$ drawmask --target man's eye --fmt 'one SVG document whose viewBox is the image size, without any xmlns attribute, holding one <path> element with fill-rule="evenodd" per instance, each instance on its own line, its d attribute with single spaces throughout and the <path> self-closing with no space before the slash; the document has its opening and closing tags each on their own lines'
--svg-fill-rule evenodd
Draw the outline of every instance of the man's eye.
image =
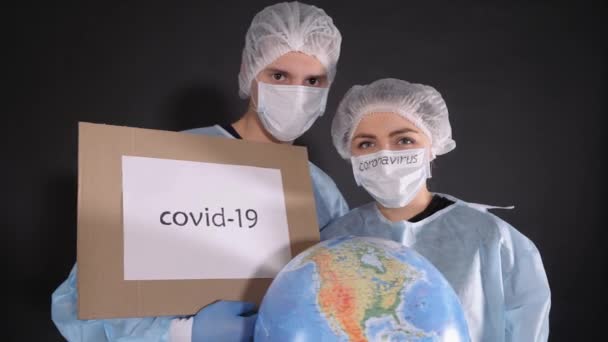
<svg viewBox="0 0 608 342">
<path fill-rule="evenodd" d="M 279 81 L 283 80 L 284 79 L 284 75 L 280 73 L 276 73 L 272 75 L 273 79 Z"/>
</svg>

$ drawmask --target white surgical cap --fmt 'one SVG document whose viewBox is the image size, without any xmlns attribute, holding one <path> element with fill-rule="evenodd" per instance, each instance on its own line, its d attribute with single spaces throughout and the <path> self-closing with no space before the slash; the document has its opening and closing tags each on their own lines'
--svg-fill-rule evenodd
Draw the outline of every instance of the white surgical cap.
<svg viewBox="0 0 608 342">
<path fill-rule="evenodd" d="M 283 2 L 265 8 L 254 17 L 245 38 L 245 45 L 242 55 L 242 63 L 239 75 L 239 95 L 244 99 L 249 97 L 250 90 L 252 81 L 261 70 L 278 58 L 287 53 L 297 51 L 316 57 L 325 68 L 330 82 L 334 79 L 339 56 L 342 37 L 332 20 L 321 8 L 296 2 Z"/>
<path fill-rule="evenodd" d="M 451 128 L 448 116 L 447 106 L 440 93 L 432 87 L 426 85 L 409 83 L 409 82 L 397 79 L 388 78 L 378 80 L 367 85 L 355 85 L 349 90 L 341 101 L 332 122 L 331 132 L 334 145 L 341 156 L 346 159 L 351 157 L 350 147 L 353 134 L 363 116 L 370 113 L 389 112 L 398 114 L 410 121 L 430 138 L 432 156 L 444 154 L 454 149 L 456 144 L 451 135 Z"/>
</svg>

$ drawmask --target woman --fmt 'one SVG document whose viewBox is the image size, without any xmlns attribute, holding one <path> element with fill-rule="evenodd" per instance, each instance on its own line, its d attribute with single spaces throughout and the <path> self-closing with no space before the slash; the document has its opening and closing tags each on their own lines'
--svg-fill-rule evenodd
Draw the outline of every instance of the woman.
<svg viewBox="0 0 608 342">
<path fill-rule="evenodd" d="M 465 202 L 454 197 L 429 191 L 426 181 L 430 176 L 430 163 L 436 156 L 444 154 L 455 148 L 445 102 L 434 88 L 395 79 L 382 79 L 365 86 L 354 86 L 344 97 L 333 120 L 332 133 L 334 145 L 342 157 L 351 161 L 355 179 L 376 201 L 355 209 L 323 229 L 321 233 L 323 239 L 344 235 L 369 236 L 380 237 L 400 242 L 416 250 L 432 262 L 445 276 L 458 294 L 464 309 L 472 341 L 546 341 L 548 337 L 548 317 L 550 309 L 550 290 L 539 252 L 532 242 L 509 224 L 487 211 L 490 207 Z"/>
</svg>

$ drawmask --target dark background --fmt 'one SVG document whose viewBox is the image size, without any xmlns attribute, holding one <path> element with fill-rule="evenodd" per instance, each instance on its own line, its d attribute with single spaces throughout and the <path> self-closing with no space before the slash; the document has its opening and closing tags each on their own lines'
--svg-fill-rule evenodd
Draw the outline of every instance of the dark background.
<svg viewBox="0 0 608 342">
<path fill-rule="evenodd" d="M 551 341 L 585 341 L 600 337 L 605 327 L 608 259 L 605 244 L 606 155 L 601 145 L 606 136 L 607 42 L 602 21 L 607 19 L 604 2 L 572 1 L 567 3 L 524 1 L 498 3 L 447 1 L 375 1 L 311 1 L 327 11 L 343 34 L 342 53 L 326 114 L 297 143 L 309 146 L 310 159 L 332 176 L 353 208 L 371 200 L 363 190 L 355 186 L 349 164 L 340 159 L 331 143 L 329 125 L 339 99 L 352 84 L 369 82 L 382 77 L 394 77 L 435 86 L 447 101 L 457 148 L 435 162 L 431 190 L 452 194 L 468 201 L 516 206 L 515 210 L 495 212 L 535 242 L 542 255 L 552 290 Z M 8 241 L 4 260 L 15 260 L 8 268 L 17 273 L 19 282 L 8 281 L 11 301 L 16 301 L 16 317 L 11 311 L 19 341 L 62 341 L 50 318 L 50 293 L 65 279 L 75 260 L 76 227 L 77 121 L 171 130 L 180 130 L 233 120 L 245 111 L 246 102 L 239 100 L 237 78 L 245 33 L 254 14 L 273 1 L 219 1 L 165 2 L 167 3 L 103 1 L 45 7 L 43 3 L 3 10 L 10 26 L 4 54 L 15 58 L 4 66 L 8 75 L 3 92 L 10 107 L 4 114 L 3 154 L 6 192 L 3 216 L 9 235 L 15 232 L 15 243 Z"/>
</svg>

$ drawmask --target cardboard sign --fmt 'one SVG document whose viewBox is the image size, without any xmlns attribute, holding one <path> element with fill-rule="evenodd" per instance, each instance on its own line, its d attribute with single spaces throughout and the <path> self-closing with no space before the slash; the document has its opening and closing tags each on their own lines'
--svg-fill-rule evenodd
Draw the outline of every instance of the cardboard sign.
<svg viewBox="0 0 608 342">
<path fill-rule="evenodd" d="M 290 145 L 248 142 L 235 139 L 117 126 L 79 123 L 77 260 L 78 264 L 79 319 L 92 319 L 195 314 L 202 307 L 218 299 L 251 301 L 259 304 L 273 277 L 291 258 L 320 240 L 306 149 Z"/>
</svg>

